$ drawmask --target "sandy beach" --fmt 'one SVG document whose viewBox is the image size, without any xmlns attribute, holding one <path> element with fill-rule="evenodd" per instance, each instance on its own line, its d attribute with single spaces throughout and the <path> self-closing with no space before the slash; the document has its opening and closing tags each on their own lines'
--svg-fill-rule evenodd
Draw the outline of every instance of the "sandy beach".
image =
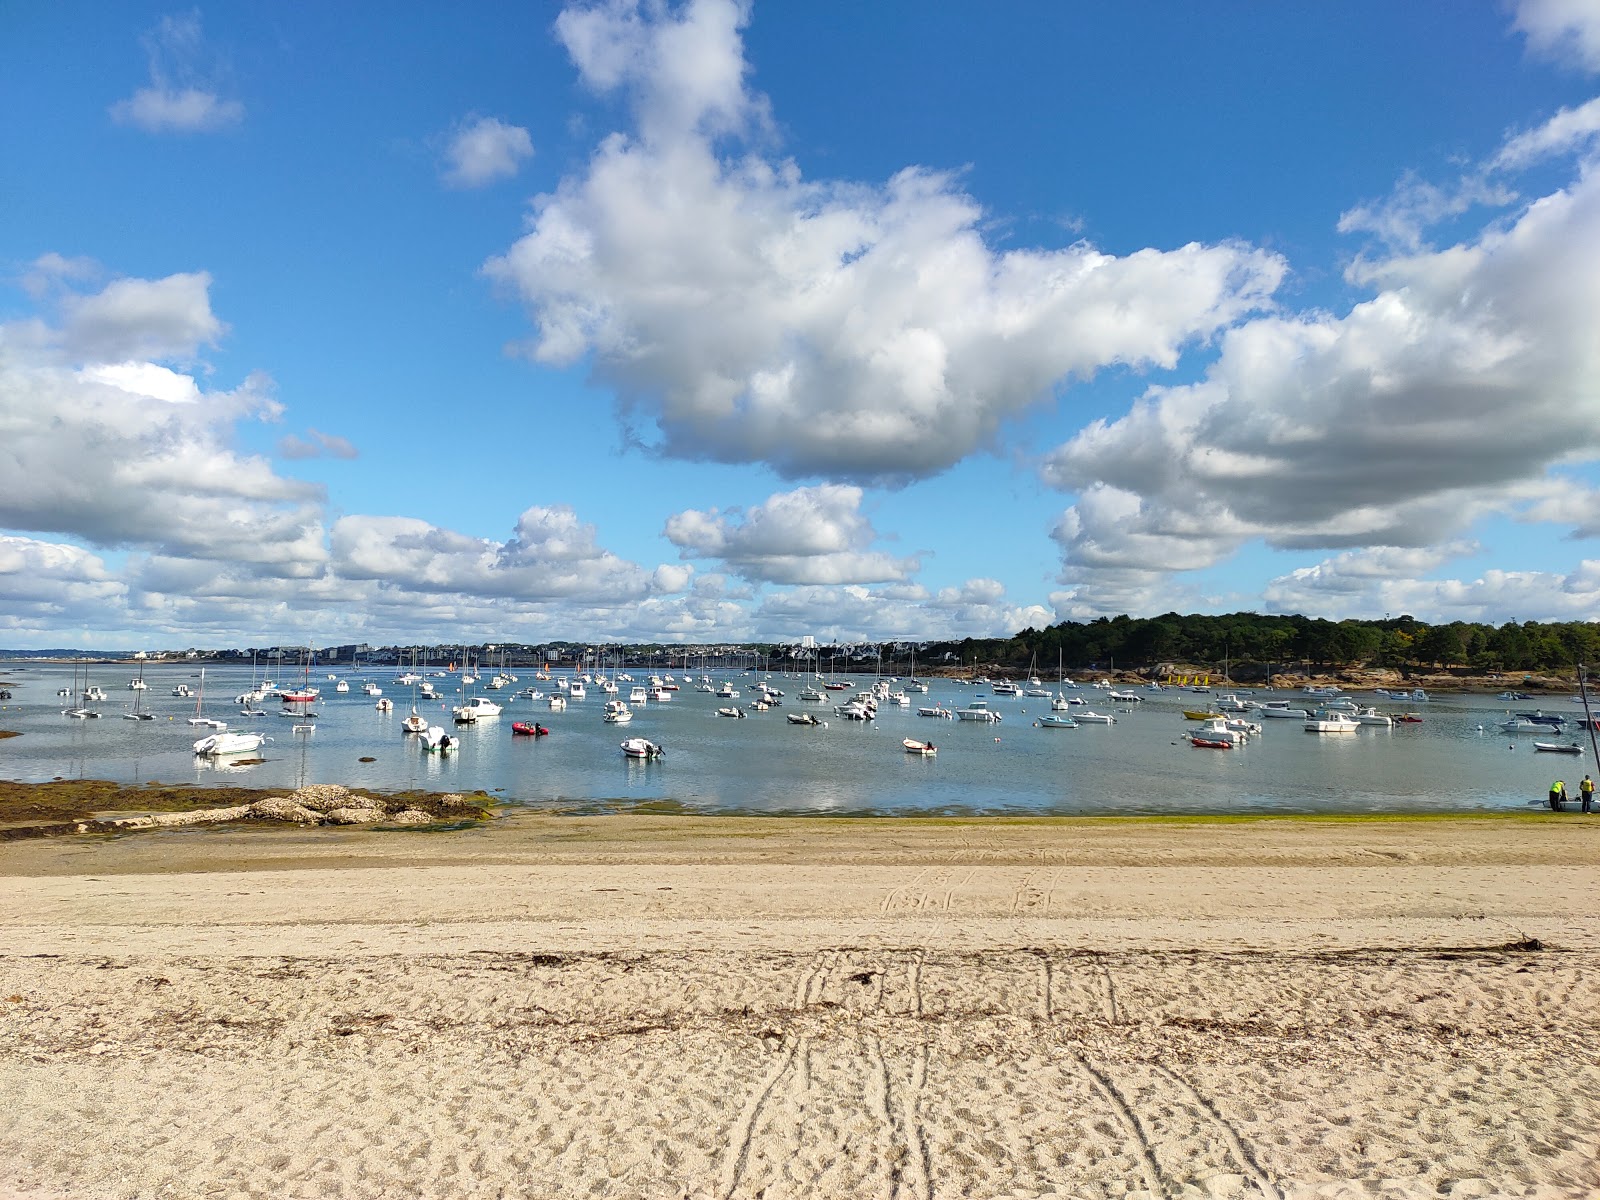
<svg viewBox="0 0 1600 1200">
<path fill-rule="evenodd" d="M 34 1197 L 1335 1197 L 1600 1196 L 1600 818 L 1574 814 L 1412 819 L 858 821 L 517 815 L 453 833 L 243 827 L 0 843 L 0 1195 Z"/>
</svg>

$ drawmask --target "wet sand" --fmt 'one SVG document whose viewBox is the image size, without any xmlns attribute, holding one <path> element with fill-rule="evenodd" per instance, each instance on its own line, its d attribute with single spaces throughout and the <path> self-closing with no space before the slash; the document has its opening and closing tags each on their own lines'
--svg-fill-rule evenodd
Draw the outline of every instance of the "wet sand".
<svg viewBox="0 0 1600 1200">
<path fill-rule="evenodd" d="M 1597 1196 L 1600 1177 L 1600 816 L 1521 814 L 1512 817 L 1200 820 L 835 820 L 510 816 L 483 828 L 441 833 L 254 827 L 0 843 L 0 1196 L 707 1196 Z"/>
</svg>

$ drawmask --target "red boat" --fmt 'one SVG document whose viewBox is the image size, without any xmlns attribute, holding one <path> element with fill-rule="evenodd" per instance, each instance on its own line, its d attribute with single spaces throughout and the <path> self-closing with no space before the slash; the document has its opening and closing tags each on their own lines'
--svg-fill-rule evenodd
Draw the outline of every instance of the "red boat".
<svg viewBox="0 0 1600 1200">
<path fill-rule="evenodd" d="M 548 735 L 550 731 L 541 725 L 521 722 L 513 722 L 511 727 L 514 735 L 539 736 Z"/>
<path fill-rule="evenodd" d="M 1422 723 L 1422 718 L 1414 713 L 1406 713 L 1408 714 L 1397 715 L 1392 718 L 1395 724 L 1410 723 Z"/>
<path fill-rule="evenodd" d="M 1195 747 L 1217 749 L 1231 749 L 1234 744 L 1230 742 L 1196 737 L 1190 737 L 1191 742 Z"/>
</svg>

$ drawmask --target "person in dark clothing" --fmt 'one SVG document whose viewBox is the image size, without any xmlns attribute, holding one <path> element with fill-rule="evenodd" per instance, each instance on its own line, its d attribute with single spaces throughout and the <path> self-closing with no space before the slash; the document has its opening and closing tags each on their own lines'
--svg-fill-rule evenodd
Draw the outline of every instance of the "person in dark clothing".
<svg viewBox="0 0 1600 1200">
<path fill-rule="evenodd" d="M 1567 798 L 1564 781 L 1557 780 L 1550 787 L 1548 799 L 1550 810 L 1559 812 L 1564 811 L 1564 804 Z"/>
<path fill-rule="evenodd" d="M 1582 812 L 1591 814 L 1595 783 L 1587 773 L 1579 785 Z"/>
</svg>

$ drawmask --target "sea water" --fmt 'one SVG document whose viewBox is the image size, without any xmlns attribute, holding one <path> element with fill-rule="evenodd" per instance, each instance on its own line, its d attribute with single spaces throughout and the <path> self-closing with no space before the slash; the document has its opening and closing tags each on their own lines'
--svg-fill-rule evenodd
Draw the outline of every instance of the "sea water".
<svg viewBox="0 0 1600 1200">
<path fill-rule="evenodd" d="M 171 696 L 175 683 L 199 688 L 196 666 L 146 666 L 144 705 L 155 721 L 121 720 L 134 701 L 128 666 L 96 666 L 92 678 L 110 694 L 99 719 L 67 719 L 56 689 L 73 686 L 70 666 L 35 665 L 5 669 L 15 699 L 0 704 L 0 727 L 23 735 L 0 740 L 0 776 L 14 780 L 107 779 L 133 784 L 232 784 L 275 789 L 330 782 L 381 790 L 484 791 L 509 804 L 571 812 L 664 809 L 721 814 L 1073 814 L 1446 811 L 1523 808 L 1541 803 L 1552 780 L 1565 779 L 1570 794 L 1595 758 L 1535 752 L 1532 736 L 1501 733 L 1508 703 L 1481 696 L 1441 696 L 1426 705 L 1358 695 L 1386 712 L 1418 711 L 1424 722 L 1334 735 L 1305 733 L 1297 720 L 1268 720 L 1246 746 L 1224 751 L 1192 747 L 1181 709 L 1203 707 L 1209 698 L 1178 689 L 1143 693 L 1139 705 L 1113 705 L 1101 689 L 1078 690 L 1095 711 L 1115 713 L 1118 723 L 1065 729 L 1034 726 L 1051 709 L 1048 697 L 995 697 L 984 688 L 937 680 L 907 708 L 881 705 L 875 722 L 854 722 L 835 715 L 832 707 L 871 686 L 870 675 L 819 705 L 797 699 L 807 680 L 774 674 L 770 682 L 786 693 L 781 706 L 737 720 L 715 715 L 718 707 L 748 705 L 753 695 L 748 673 L 718 672 L 744 693 L 736 702 L 684 686 L 670 703 L 638 705 L 628 726 L 604 724 L 598 688 L 560 713 L 512 691 L 533 683 L 531 670 L 506 690 L 468 689 L 506 706 L 503 716 L 455 727 L 449 709 L 462 701 L 457 676 L 432 680 L 446 699 L 416 702 L 421 713 L 462 740 L 455 754 L 429 754 L 400 728 L 413 694 L 380 671 L 351 677 L 347 694 L 318 672 L 315 730 L 303 733 L 268 700 L 268 717 L 243 718 L 232 699 L 251 685 L 250 668 L 207 667 L 203 714 L 272 737 L 247 763 L 198 757 L 191 746 L 209 730 L 190 725 L 197 699 Z M 918 706 L 961 707 L 980 697 L 1004 717 L 997 725 L 919 717 Z M 635 735 L 663 744 L 666 756 L 648 763 L 624 758 L 619 742 Z M 1581 714 L 1564 696 L 1511 704 L 1513 710 Z M 360 688 L 365 677 L 383 687 L 395 710 L 383 714 Z M 935 742 L 936 757 L 905 754 L 906 736 Z M 512 721 L 539 722 L 549 737 L 513 736 Z M 1311 706 L 1315 699 L 1288 692 L 1244 694 Z M 826 726 L 791 725 L 787 712 L 813 712 Z M 1539 739 L 1589 742 L 1575 720 L 1567 736 Z"/>
</svg>

